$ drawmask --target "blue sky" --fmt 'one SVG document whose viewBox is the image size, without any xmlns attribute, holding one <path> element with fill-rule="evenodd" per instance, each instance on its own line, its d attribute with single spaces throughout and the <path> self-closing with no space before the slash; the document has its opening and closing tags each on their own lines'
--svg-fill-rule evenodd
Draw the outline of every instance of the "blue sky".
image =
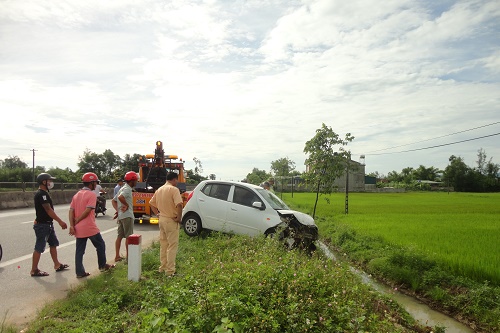
<svg viewBox="0 0 500 333">
<path fill-rule="evenodd" d="M 500 3 L 496 1 L 422 1 L 390 0 L 385 2 L 328 0 L 170 1 L 77 1 L 72 0 L 52 2 L 0 0 L 0 105 L 4 118 L 0 139 L 0 159 L 17 155 L 31 166 L 32 149 L 36 149 L 35 164 L 44 166 L 77 169 L 78 159 L 86 149 L 100 154 L 110 148 L 116 155 L 153 153 L 156 140 L 163 140 L 166 153 L 183 157 L 187 168 L 194 168 L 193 157 L 200 159 L 206 175 L 213 173 L 220 179 L 241 180 L 255 167 L 269 171 L 271 162 L 285 156 L 295 161 L 297 170 L 304 171 L 304 145 L 324 123 L 342 136 L 349 132 L 356 138 L 349 146 L 355 161 L 365 154 L 366 171 L 383 173 L 421 165 L 444 169 L 451 155 L 462 156 L 468 165 L 474 166 L 480 147 L 496 163 L 500 163 L 500 60 Z"/>
</svg>

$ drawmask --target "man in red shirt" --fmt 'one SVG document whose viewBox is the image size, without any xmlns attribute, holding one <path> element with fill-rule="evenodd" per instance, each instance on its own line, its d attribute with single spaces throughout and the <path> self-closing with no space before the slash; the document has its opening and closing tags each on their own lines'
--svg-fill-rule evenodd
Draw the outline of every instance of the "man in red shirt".
<svg viewBox="0 0 500 333">
<path fill-rule="evenodd" d="M 91 274 L 86 272 L 83 263 L 83 257 L 86 247 L 87 241 L 89 238 L 96 249 L 98 260 L 98 266 L 101 271 L 108 270 L 116 266 L 106 263 L 105 243 L 96 224 L 94 210 L 96 207 L 96 195 L 93 191 L 96 187 L 98 180 L 96 173 L 88 172 L 83 175 L 82 180 L 84 187 L 73 196 L 70 206 L 69 214 L 70 228 L 69 233 L 76 237 L 75 265 L 77 278 L 87 277 Z"/>
</svg>

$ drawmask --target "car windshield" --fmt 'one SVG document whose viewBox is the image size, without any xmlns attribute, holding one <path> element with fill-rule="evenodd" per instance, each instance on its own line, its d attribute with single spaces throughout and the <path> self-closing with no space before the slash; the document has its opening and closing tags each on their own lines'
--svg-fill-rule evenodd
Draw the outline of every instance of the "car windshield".
<svg viewBox="0 0 500 333">
<path fill-rule="evenodd" d="M 257 189 L 257 190 L 268 204 L 274 209 L 277 210 L 288 210 L 290 209 L 283 201 L 270 191 L 269 190 L 261 189 Z"/>
</svg>

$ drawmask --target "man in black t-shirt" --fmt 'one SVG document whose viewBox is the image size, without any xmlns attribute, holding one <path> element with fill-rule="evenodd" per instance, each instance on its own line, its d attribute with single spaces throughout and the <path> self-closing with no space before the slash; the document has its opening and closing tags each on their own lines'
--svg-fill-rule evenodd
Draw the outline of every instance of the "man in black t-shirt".
<svg viewBox="0 0 500 333">
<path fill-rule="evenodd" d="M 49 243 L 51 257 L 54 263 L 54 269 L 57 272 L 67 269 L 69 265 L 60 263 L 57 256 L 57 247 L 59 244 L 53 225 L 53 220 L 57 221 L 63 230 L 67 229 L 67 225 L 63 220 L 58 217 L 53 208 L 53 204 L 50 196 L 48 192 L 53 187 L 55 178 L 46 173 L 42 173 L 36 178 L 39 185 L 38 191 L 35 193 L 34 200 L 36 215 L 33 227 L 36 237 L 36 241 L 32 259 L 32 266 L 30 274 L 32 277 L 46 276 L 50 275 L 47 272 L 41 271 L 38 267 L 41 255 L 45 250 L 46 244 Z"/>
</svg>

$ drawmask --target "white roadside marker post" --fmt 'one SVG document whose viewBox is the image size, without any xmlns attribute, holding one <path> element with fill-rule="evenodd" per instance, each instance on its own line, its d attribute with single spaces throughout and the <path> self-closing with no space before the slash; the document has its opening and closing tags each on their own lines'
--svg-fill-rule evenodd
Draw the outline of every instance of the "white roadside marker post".
<svg viewBox="0 0 500 333">
<path fill-rule="evenodd" d="M 128 242 L 128 280 L 139 281 L 141 276 L 142 266 L 142 262 L 141 239 L 141 235 L 136 234 L 132 234 L 127 238 Z"/>
</svg>

